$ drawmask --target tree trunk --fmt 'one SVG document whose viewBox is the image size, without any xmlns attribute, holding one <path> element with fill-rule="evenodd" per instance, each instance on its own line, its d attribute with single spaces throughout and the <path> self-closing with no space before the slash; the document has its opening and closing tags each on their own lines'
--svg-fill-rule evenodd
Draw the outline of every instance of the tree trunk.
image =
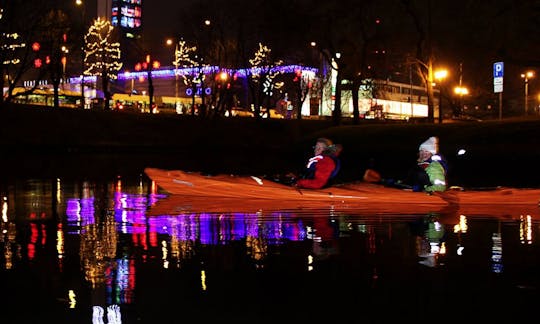
<svg viewBox="0 0 540 324">
<path fill-rule="evenodd" d="M 428 109 L 428 122 L 430 123 L 434 123 L 434 103 L 433 82 L 433 66 L 432 59 L 433 58 L 429 57 L 427 67 L 428 69 L 427 74 L 428 72 L 427 84 L 426 91 L 427 89 Z"/>
<path fill-rule="evenodd" d="M 360 80 L 355 78 L 351 87 L 353 104 L 353 124 L 358 126 L 359 122 L 359 94 L 358 96 L 360 85 Z"/>
<path fill-rule="evenodd" d="M 152 113 L 153 113 L 153 108 L 154 100 L 153 102 L 154 93 L 154 89 L 152 75 L 152 71 L 150 67 L 148 70 L 148 84 L 149 102 L 149 112 Z"/>
<path fill-rule="evenodd" d="M 105 110 L 109 110 L 110 108 L 109 104 L 112 96 L 108 89 L 109 80 L 105 71 L 103 71 L 102 74 L 102 87 L 104 95 L 105 102 L 104 103 L 104 108 Z"/>
<path fill-rule="evenodd" d="M 341 79 L 342 79 L 340 71 L 338 69 L 336 80 L 336 86 L 335 95 L 334 108 L 332 114 L 333 124 L 338 127 L 341 123 L 342 112 L 341 109 L 341 88 L 342 90 Z"/>
</svg>

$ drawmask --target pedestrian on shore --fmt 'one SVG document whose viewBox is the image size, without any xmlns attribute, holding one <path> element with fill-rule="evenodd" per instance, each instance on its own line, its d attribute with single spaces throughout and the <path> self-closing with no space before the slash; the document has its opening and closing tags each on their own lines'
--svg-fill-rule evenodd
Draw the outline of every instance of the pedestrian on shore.
<svg viewBox="0 0 540 324">
<path fill-rule="evenodd" d="M 298 188 L 303 188 L 318 189 L 329 186 L 340 170 L 341 163 L 338 157 L 342 149 L 341 144 L 334 144 L 330 139 L 324 138 L 318 138 L 314 147 L 314 156 L 309 159 L 305 169 L 300 179 L 298 179 L 294 185 Z"/>
</svg>

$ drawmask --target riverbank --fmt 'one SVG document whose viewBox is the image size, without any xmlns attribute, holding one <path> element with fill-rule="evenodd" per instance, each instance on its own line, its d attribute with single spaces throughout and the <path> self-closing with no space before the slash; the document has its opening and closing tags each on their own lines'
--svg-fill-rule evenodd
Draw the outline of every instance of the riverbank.
<svg viewBox="0 0 540 324">
<path fill-rule="evenodd" d="M 317 137 L 325 136 L 343 145 L 341 179 L 345 181 L 360 179 L 366 167 L 372 163 L 387 178 L 401 178 L 415 159 L 418 145 L 430 136 L 439 136 L 442 153 L 450 163 L 449 180 L 451 184 L 473 186 L 509 186 L 540 187 L 540 173 L 538 167 L 540 160 L 540 119 L 530 119 L 439 124 L 391 124 L 364 122 L 359 125 L 352 125 L 346 120 L 342 126 L 334 127 L 329 120 L 256 120 L 249 118 L 230 118 L 214 120 L 202 120 L 193 116 L 136 114 L 122 112 L 24 107 L 17 106 L 0 109 L 0 147 L 3 153 L 1 164 L 4 170 L 16 170 L 21 174 L 49 175 L 83 167 L 96 169 L 104 174 L 136 171 L 148 166 L 167 168 L 181 168 L 195 171 L 252 174 L 265 174 L 299 170 L 311 152 L 311 147 Z M 460 149 L 467 151 L 464 155 L 457 155 Z"/>
</svg>

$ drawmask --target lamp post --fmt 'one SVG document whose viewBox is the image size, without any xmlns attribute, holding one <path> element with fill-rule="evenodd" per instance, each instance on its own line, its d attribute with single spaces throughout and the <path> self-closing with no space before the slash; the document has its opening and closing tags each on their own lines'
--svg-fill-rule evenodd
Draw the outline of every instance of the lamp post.
<svg viewBox="0 0 540 324">
<path fill-rule="evenodd" d="M 460 99 L 459 100 L 459 104 L 461 110 L 462 108 L 462 104 L 463 96 L 469 94 L 469 92 L 467 88 L 460 85 L 454 88 L 454 93 L 458 95 Z"/>
<path fill-rule="evenodd" d="M 76 5 L 81 7 L 82 23 L 81 40 L 82 38 L 81 53 L 81 80 L 80 84 L 81 90 L 81 108 L 84 109 L 85 107 L 84 80 L 84 72 L 85 68 L 84 64 L 85 56 L 85 39 L 84 35 L 85 31 L 85 5 L 82 0 L 76 0 Z"/>
<path fill-rule="evenodd" d="M 525 95 L 524 99 L 525 115 L 526 117 L 528 114 L 528 80 L 535 76 L 533 71 L 528 71 L 526 72 L 521 74 L 521 78 L 525 79 L 524 80 L 524 85 Z"/>
<path fill-rule="evenodd" d="M 130 86 L 130 95 L 134 93 L 134 77 L 130 71 L 126 70 L 125 73 L 126 78 L 130 80 L 131 85 Z"/>
<path fill-rule="evenodd" d="M 439 124 L 443 124 L 443 119 L 442 100 L 442 82 L 448 75 L 448 71 L 446 70 L 438 70 L 434 72 L 434 76 L 437 81 L 438 81 L 439 87 Z"/>
<path fill-rule="evenodd" d="M 174 60 L 173 62 L 174 66 L 175 84 L 175 107 L 176 111 L 178 111 L 180 107 L 178 99 L 178 95 L 179 91 L 178 86 L 178 72 L 179 58 L 180 52 L 178 44 L 178 42 L 175 42 Z M 172 39 L 168 39 L 167 38 L 166 43 L 168 46 L 172 45 L 173 41 Z"/>
</svg>

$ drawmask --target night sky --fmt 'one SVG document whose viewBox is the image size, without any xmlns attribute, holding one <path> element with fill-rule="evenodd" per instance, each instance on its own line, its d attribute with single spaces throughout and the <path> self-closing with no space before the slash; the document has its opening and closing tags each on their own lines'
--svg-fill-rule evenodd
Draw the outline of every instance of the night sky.
<svg viewBox="0 0 540 324">
<path fill-rule="evenodd" d="M 372 1 L 369 10 L 363 11 L 358 9 L 361 4 L 369 1 L 342 0 L 322 3 L 304 0 L 290 1 L 279 0 L 271 1 L 253 0 L 249 1 L 235 0 L 224 1 L 220 0 L 143 0 L 143 41 L 165 65 L 169 65 L 172 51 L 164 46 L 165 39 L 173 36 L 186 35 L 207 16 L 221 23 L 226 32 L 234 29 L 237 24 L 244 25 L 259 38 L 267 40 L 278 51 L 281 46 L 290 51 L 306 45 L 310 39 L 321 35 L 314 29 L 326 24 L 321 19 L 321 12 L 327 12 L 325 20 L 337 22 L 337 28 L 347 27 L 342 21 L 364 19 L 381 19 L 380 33 L 372 35 L 374 39 L 373 43 L 385 50 L 391 63 L 405 60 L 405 56 L 414 53 L 417 41 L 420 34 L 415 28 L 414 19 L 403 5 L 407 1 L 395 0 Z M 540 5 L 535 1 L 518 1 L 504 0 L 493 2 L 474 1 L 418 0 L 410 2 L 415 4 L 416 13 L 425 26 L 427 21 L 427 12 L 431 12 L 431 34 L 436 67 L 441 66 L 449 69 L 451 73 L 448 81 L 457 84 L 460 78 L 475 94 L 486 96 L 493 95 L 493 63 L 501 61 L 505 62 L 505 90 L 507 96 L 520 100 L 523 92 L 523 80 L 519 77 L 524 70 L 537 69 L 540 74 L 540 61 L 537 57 L 540 50 Z M 349 32 L 350 37 L 343 37 L 353 43 L 355 32 L 336 29 L 333 33 L 340 34 Z M 540 89 L 540 77 L 537 87 L 532 79 L 529 84 L 531 93 Z M 312 13 L 318 11 L 318 17 Z"/>
</svg>

